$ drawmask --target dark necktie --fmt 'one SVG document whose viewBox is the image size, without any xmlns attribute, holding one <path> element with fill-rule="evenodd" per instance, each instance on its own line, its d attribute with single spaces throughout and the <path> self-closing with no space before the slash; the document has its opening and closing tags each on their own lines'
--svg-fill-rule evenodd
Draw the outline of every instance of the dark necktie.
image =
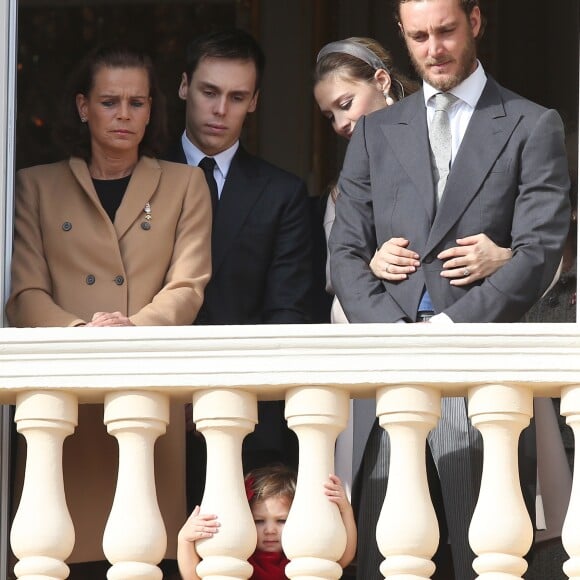
<svg viewBox="0 0 580 580">
<path fill-rule="evenodd" d="M 218 190 L 216 181 L 214 175 L 214 168 L 216 164 L 215 159 L 211 157 L 204 157 L 200 162 L 198 166 L 203 170 L 210 191 L 210 195 L 212 204 L 212 209 L 214 217 L 216 213 L 218 204 Z"/>
<path fill-rule="evenodd" d="M 432 156 L 434 175 L 434 179 L 437 191 L 437 203 L 439 203 L 443 194 L 450 168 L 451 156 L 451 134 L 448 110 L 455 101 L 457 101 L 457 97 L 449 93 L 438 93 L 432 97 L 435 109 L 429 130 L 429 139 L 433 157 Z"/>
</svg>

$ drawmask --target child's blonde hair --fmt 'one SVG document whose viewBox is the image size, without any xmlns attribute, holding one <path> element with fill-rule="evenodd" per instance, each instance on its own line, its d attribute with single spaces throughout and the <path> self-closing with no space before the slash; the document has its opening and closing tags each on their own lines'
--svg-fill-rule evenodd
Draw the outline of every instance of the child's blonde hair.
<svg viewBox="0 0 580 580">
<path fill-rule="evenodd" d="M 296 487 L 296 472 L 284 465 L 272 465 L 252 470 L 245 476 L 245 482 L 246 492 L 250 505 L 274 497 L 284 497 L 291 504 L 294 498 Z"/>
</svg>

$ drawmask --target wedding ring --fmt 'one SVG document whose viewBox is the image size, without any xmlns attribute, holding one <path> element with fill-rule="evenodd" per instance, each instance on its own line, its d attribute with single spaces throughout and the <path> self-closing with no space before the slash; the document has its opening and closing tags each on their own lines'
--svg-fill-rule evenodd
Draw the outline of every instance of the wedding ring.
<svg viewBox="0 0 580 580">
<path fill-rule="evenodd" d="M 388 273 L 388 269 L 390 264 L 387 264 L 384 269 L 386 273 Z"/>
<path fill-rule="evenodd" d="M 464 268 L 463 272 L 462 273 L 464 277 L 468 277 L 470 274 L 470 270 L 468 268 Z"/>
</svg>

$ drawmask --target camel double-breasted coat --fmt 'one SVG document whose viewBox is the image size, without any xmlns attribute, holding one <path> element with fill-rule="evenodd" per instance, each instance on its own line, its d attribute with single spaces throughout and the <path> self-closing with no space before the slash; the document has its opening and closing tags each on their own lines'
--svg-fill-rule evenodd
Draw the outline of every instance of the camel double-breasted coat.
<svg viewBox="0 0 580 580">
<path fill-rule="evenodd" d="M 202 170 L 142 156 L 135 168 L 113 224 L 99 201 L 86 162 L 78 158 L 19 171 L 17 177 L 14 251 L 12 261 L 11 294 L 5 310 L 12 326 L 78 326 L 91 320 L 93 313 L 121 311 L 137 326 L 191 324 L 196 318 L 211 271 L 211 207 L 208 189 Z M 64 443 L 64 472 L 67 503 L 75 525 L 76 543 L 69 562 L 103 560 L 102 535 L 112 504 L 117 474 L 117 444 L 103 426 L 103 405 L 79 405 L 79 427 Z M 185 428 L 183 405 L 173 405 L 168 433 L 156 443 L 156 474 L 158 496 L 168 535 L 167 557 L 174 557 L 177 532 L 186 517 L 184 461 Z M 20 464 L 25 454 L 18 452 Z"/>
</svg>

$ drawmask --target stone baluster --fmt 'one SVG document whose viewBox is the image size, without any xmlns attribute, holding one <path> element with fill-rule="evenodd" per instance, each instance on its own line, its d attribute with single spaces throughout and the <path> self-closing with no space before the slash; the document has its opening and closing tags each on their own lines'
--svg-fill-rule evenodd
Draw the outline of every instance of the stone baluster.
<svg viewBox="0 0 580 580">
<path fill-rule="evenodd" d="M 334 472 L 334 449 L 337 436 L 345 428 L 348 418 L 349 396 L 347 392 L 330 388 L 301 387 L 290 390 L 287 395 L 285 412 L 289 427 L 297 434 L 299 442 L 299 466 L 296 494 L 283 533 L 282 542 L 285 554 L 292 561 L 286 568 L 286 575 L 293 580 L 338 579 L 343 573 L 338 561 L 344 552 L 346 545 L 346 532 L 337 506 L 329 501 L 324 493 L 324 484 L 328 479 L 329 474 Z"/>
<path fill-rule="evenodd" d="M 481 432 L 484 445 L 484 456 L 481 489 L 469 532 L 470 545 L 477 556 L 473 565 L 481 580 L 513 580 L 522 578 L 527 568 L 524 556 L 530 548 L 533 538 L 533 528 L 521 493 L 518 465 L 518 444 L 521 431 L 528 425 L 533 412 L 533 396 L 531 391 L 520 386 L 497 385 L 483 385 L 471 389 L 469 399 L 469 414 L 475 427 Z"/>
<path fill-rule="evenodd" d="M 64 490 L 62 463 L 62 451 L 64 438 L 73 433 L 77 424 L 78 410 L 76 396 L 63 392 L 45 391 L 19 394 L 17 398 L 15 418 L 17 429 L 26 439 L 27 447 L 25 479 L 19 506 L 11 530 L 11 542 L 12 550 L 19 560 L 14 569 L 15 577 L 25 580 L 63 580 L 69 576 L 69 568 L 64 562 L 74 548 L 75 536 L 73 524 L 67 508 Z"/>
<path fill-rule="evenodd" d="M 377 539 L 379 550 L 385 558 L 379 569 L 385 578 L 421 580 L 430 578 L 436 569 L 431 559 L 436 551 L 439 539 L 438 523 L 429 492 L 425 460 L 426 439 L 429 431 L 435 426 L 440 414 L 440 393 L 435 390 L 412 385 L 402 385 L 380 389 L 377 395 L 377 414 L 381 426 L 388 432 L 390 440 L 390 456 L 389 479 L 385 500 L 379 518 L 377 528 Z M 411 505 L 413 510 L 412 518 L 409 513 Z"/>
<path fill-rule="evenodd" d="M 574 385 L 566 388 L 562 391 L 561 408 L 562 415 L 566 417 L 566 422 L 573 429 L 575 443 L 574 450 L 575 455 L 573 481 L 571 496 L 562 533 L 562 544 L 570 557 L 565 563 L 563 569 L 569 579 L 580 580 L 580 456 L 579 452 L 580 436 L 580 385 Z"/>
<path fill-rule="evenodd" d="M 169 400 L 167 396 L 152 392 L 119 392 L 107 394 L 105 398 L 104 421 L 110 434 L 117 438 L 119 449 L 119 469 L 114 501 L 104 532 L 103 547 L 106 557 L 113 565 L 107 573 L 108 580 L 162 580 L 162 572 L 157 565 L 165 555 L 167 540 L 164 524 L 157 501 L 154 468 L 154 447 L 156 439 L 165 432 L 169 419 Z"/>
<path fill-rule="evenodd" d="M 252 566 L 246 561 L 256 548 L 256 530 L 245 492 L 241 456 L 242 442 L 245 436 L 253 430 L 257 421 L 257 400 L 255 394 L 237 390 L 215 389 L 196 392 L 193 397 L 193 417 L 198 431 L 202 433 L 207 443 L 207 465 L 205 489 L 201 507 L 202 513 L 216 514 L 220 523 L 219 532 L 211 538 L 198 541 L 195 548 L 202 559 L 197 568 L 198 575 L 204 579 L 215 578 L 221 580 L 248 579 L 252 574 Z"/>
</svg>

